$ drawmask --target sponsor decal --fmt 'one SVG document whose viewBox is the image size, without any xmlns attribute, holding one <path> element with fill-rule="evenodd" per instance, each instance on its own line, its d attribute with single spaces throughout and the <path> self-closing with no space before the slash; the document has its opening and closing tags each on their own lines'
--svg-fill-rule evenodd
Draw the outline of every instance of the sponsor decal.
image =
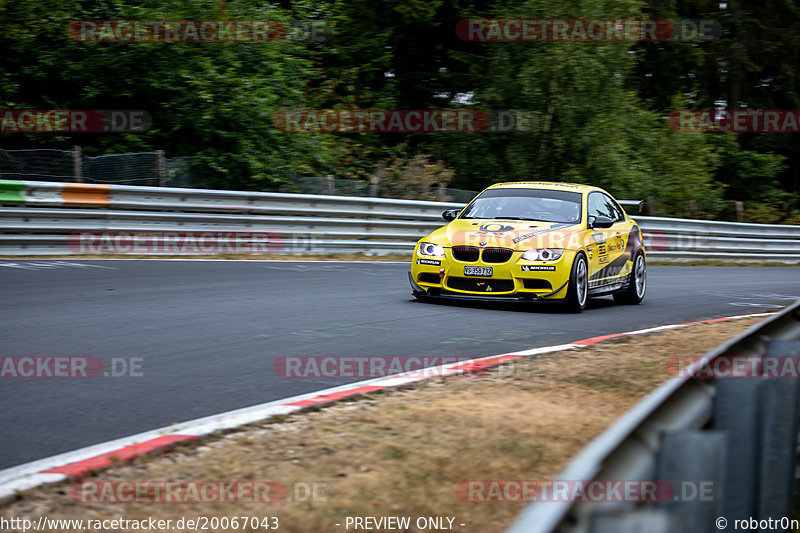
<svg viewBox="0 0 800 533">
<path fill-rule="evenodd" d="M 417 264 L 431 265 L 435 266 L 439 266 L 441 265 L 441 261 L 437 260 L 423 259 L 417 259 Z"/>
<path fill-rule="evenodd" d="M 531 186 L 544 187 L 554 189 L 568 189 L 581 190 L 586 186 L 580 185 L 573 185 L 564 183 L 544 182 L 515 182 L 513 186 Z"/>
<path fill-rule="evenodd" d="M 613 264 L 608 264 L 610 265 L 604 267 L 590 277 L 590 283 L 593 283 L 598 280 L 609 278 L 614 278 L 619 276 L 623 274 L 627 274 L 630 270 L 630 267 L 626 265 L 621 266 L 617 266 Z"/>
<path fill-rule="evenodd" d="M 573 249 L 583 245 L 583 233 L 575 231 L 578 227 L 575 223 L 558 223 L 549 228 L 543 229 L 539 226 L 531 226 L 505 231 L 481 231 L 477 226 L 473 229 L 458 230 L 453 233 L 450 240 L 453 246 L 467 245 L 472 246 L 485 246 L 484 242 L 489 246 L 505 248 L 514 248 L 516 244 L 525 241 L 524 245 L 529 245 L 533 248 L 542 248 L 553 247 L 553 243 L 560 241 L 565 238 L 569 238 L 568 242 L 562 242 L 558 247 Z"/>
<path fill-rule="evenodd" d="M 591 234 L 597 245 L 598 263 L 603 264 L 608 263 L 610 259 L 608 255 L 608 248 L 606 243 L 606 239 L 604 235 L 599 233 Z"/>
<path fill-rule="evenodd" d="M 555 271 L 557 267 L 550 265 L 522 265 L 521 268 L 522 271 Z"/>
<path fill-rule="evenodd" d="M 505 232 L 514 230 L 513 226 L 504 225 L 497 223 L 492 223 L 488 224 L 484 224 L 478 227 L 480 231 L 496 233 Z"/>
<path fill-rule="evenodd" d="M 524 240 L 553 231 L 564 228 L 573 226 L 575 224 L 569 223 L 558 223 L 547 229 L 521 235 L 513 239 L 513 243 L 518 243 Z"/>
</svg>

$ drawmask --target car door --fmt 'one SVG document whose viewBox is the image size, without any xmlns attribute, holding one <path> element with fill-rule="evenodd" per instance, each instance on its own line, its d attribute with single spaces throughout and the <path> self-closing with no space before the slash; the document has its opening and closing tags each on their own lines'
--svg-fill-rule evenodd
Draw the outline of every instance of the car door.
<svg viewBox="0 0 800 533">
<path fill-rule="evenodd" d="M 626 273 L 623 268 L 627 262 L 624 258 L 626 251 L 625 241 L 628 233 L 625 227 L 625 216 L 620 207 L 608 195 L 598 191 L 589 193 L 587 204 L 587 211 L 589 223 L 599 216 L 606 217 L 615 222 L 610 228 L 590 228 L 590 241 L 586 249 L 590 252 L 589 263 L 589 289 L 598 288 L 616 283 Z"/>
<path fill-rule="evenodd" d="M 627 276 L 632 265 L 632 248 L 628 242 L 631 237 L 632 224 L 627 219 L 623 210 L 616 201 L 607 194 L 602 194 L 603 198 L 607 208 L 608 212 L 613 214 L 614 225 L 609 229 L 613 231 L 608 237 L 608 244 L 607 248 L 609 261 L 607 265 L 604 269 L 607 277 L 617 281 Z"/>
</svg>

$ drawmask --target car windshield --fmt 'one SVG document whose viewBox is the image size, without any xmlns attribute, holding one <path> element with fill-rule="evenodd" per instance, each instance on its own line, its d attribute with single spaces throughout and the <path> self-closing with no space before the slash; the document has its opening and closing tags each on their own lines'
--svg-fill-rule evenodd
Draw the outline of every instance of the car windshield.
<svg viewBox="0 0 800 533">
<path fill-rule="evenodd" d="M 487 219 L 530 220 L 563 223 L 578 223 L 581 219 L 581 193 L 569 191 L 521 188 L 498 188 L 484 191 L 464 210 L 460 217 L 466 219 Z"/>
</svg>

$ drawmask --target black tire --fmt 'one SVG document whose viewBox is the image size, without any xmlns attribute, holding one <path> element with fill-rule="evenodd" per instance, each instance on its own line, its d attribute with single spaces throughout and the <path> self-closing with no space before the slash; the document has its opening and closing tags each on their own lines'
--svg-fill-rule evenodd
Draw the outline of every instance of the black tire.
<svg viewBox="0 0 800 533">
<path fill-rule="evenodd" d="M 578 253 L 574 259 L 567 289 L 567 297 L 565 301 L 566 309 L 571 312 L 578 313 L 582 312 L 585 308 L 588 297 L 588 264 L 586 258 L 582 253 Z"/>
<path fill-rule="evenodd" d="M 641 303 L 644 298 L 646 291 L 646 264 L 644 256 L 640 251 L 635 256 L 633 263 L 633 268 L 630 274 L 627 288 L 621 292 L 612 294 L 616 303 L 621 304 L 636 305 Z"/>
</svg>

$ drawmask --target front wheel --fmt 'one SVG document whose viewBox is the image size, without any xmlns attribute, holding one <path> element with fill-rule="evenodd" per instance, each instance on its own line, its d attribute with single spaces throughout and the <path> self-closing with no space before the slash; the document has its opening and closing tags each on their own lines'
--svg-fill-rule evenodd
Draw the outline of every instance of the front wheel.
<svg viewBox="0 0 800 533">
<path fill-rule="evenodd" d="M 641 303 L 645 295 L 646 289 L 646 265 L 644 256 L 640 251 L 635 258 L 633 268 L 631 272 L 627 288 L 621 292 L 613 294 L 615 302 L 621 304 L 631 304 L 633 305 Z"/>
<path fill-rule="evenodd" d="M 588 297 L 588 271 L 587 262 L 585 256 L 579 253 L 574 260 L 567 290 L 566 306 L 569 311 L 577 313 L 582 312 L 585 308 Z"/>
</svg>

